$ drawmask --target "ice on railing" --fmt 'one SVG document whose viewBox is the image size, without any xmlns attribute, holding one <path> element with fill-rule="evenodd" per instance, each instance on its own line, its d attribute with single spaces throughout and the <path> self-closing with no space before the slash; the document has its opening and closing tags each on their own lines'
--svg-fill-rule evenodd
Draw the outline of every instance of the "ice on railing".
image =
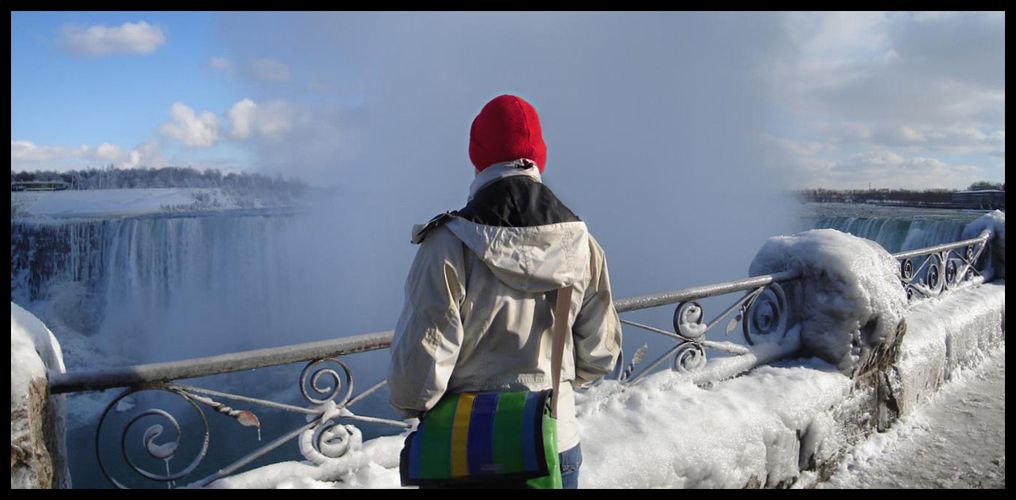
<svg viewBox="0 0 1016 500">
<path fill-rule="evenodd" d="M 883 248 L 875 242 L 830 229 L 818 229 L 792 235 L 771 237 L 764 245 L 750 264 L 750 275 L 774 273 L 796 268 L 802 271 L 802 290 L 800 299 L 801 341 L 804 349 L 835 365 L 845 373 L 851 373 L 887 338 L 894 333 L 907 305 L 907 296 L 899 281 L 898 262 Z"/>
<path fill-rule="evenodd" d="M 976 237 L 985 229 L 992 231 L 992 237 L 989 244 L 989 254 L 986 267 L 983 273 L 988 279 L 1005 279 L 1005 213 L 999 210 L 994 210 L 969 223 L 964 229 L 962 235 L 962 239 L 971 239 Z"/>
</svg>

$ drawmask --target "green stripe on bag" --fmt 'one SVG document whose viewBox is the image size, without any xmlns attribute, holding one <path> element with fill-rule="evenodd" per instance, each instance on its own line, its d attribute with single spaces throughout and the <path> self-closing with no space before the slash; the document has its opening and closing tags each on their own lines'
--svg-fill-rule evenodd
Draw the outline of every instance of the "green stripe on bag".
<svg viewBox="0 0 1016 500">
<path fill-rule="evenodd" d="M 450 397 L 442 400 L 430 411 L 427 417 L 427 431 L 422 434 L 422 448 L 426 451 L 426 455 L 432 457 L 451 457 L 451 448 L 453 421 L 455 411 L 459 397 Z M 434 478 L 445 478 L 450 477 L 451 469 L 451 462 L 447 459 L 443 460 L 423 460 L 420 466 L 420 475 L 421 479 Z"/>
<path fill-rule="evenodd" d="M 562 489 L 563 485 L 560 468 L 559 456 L 556 443 L 557 437 L 556 428 L 557 420 L 548 414 L 544 414 L 543 419 L 543 438 L 545 443 L 553 443 L 553 446 L 544 446 L 545 455 L 549 471 L 549 475 L 531 479 L 527 481 L 527 488 L 534 489 Z"/>
<path fill-rule="evenodd" d="M 493 430 L 493 455 L 495 463 L 504 464 L 506 472 L 520 471 L 524 470 L 523 448 L 518 441 L 522 433 L 522 422 L 527 394 L 523 392 L 516 392 L 512 393 L 503 393 L 499 395 Z"/>
</svg>

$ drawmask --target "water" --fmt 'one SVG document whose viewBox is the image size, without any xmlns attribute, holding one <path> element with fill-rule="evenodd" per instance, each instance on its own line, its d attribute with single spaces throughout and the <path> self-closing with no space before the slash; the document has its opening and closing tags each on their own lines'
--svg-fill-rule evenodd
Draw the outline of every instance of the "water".
<svg viewBox="0 0 1016 500">
<path fill-rule="evenodd" d="M 816 228 L 830 228 L 875 241 L 892 253 L 926 247 L 959 240 L 965 225 L 984 214 L 984 210 L 933 209 L 884 206 L 861 204 L 825 203 L 802 204 L 802 230 Z"/>
</svg>

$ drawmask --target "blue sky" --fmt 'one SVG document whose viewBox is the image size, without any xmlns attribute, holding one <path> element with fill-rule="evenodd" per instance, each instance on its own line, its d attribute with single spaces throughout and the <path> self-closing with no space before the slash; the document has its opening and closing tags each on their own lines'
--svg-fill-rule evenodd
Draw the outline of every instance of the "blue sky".
<svg viewBox="0 0 1016 500">
<path fill-rule="evenodd" d="M 773 187 L 963 187 L 976 180 L 1004 181 L 1004 13 L 396 13 L 14 12 L 11 18 L 11 96 L 12 170 L 63 169 L 114 164 L 120 167 L 178 165 L 261 171 L 368 190 L 398 175 L 424 182 L 402 166 L 425 157 L 450 175 L 470 176 L 465 150 L 467 125 L 485 101 L 501 93 L 518 93 L 535 104 L 543 117 L 551 158 L 569 165 L 635 163 L 644 179 L 669 180 L 675 169 L 686 169 L 701 183 L 719 183 L 736 176 L 748 185 Z M 592 177 L 608 176 L 611 168 L 603 166 Z M 728 172 L 712 178 L 702 171 Z"/>
</svg>

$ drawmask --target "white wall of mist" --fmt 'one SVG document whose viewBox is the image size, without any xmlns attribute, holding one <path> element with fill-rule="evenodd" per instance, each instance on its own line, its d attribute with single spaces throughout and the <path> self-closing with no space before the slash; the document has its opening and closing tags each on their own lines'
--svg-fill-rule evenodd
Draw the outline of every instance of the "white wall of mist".
<svg viewBox="0 0 1016 500">
<path fill-rule="evenodd" d="M 763 14 L 657 13 L 273 13 L 232 15 L 217 28 L 232 60 L 273 57 L 286 60 L 294 80 L 305 79 L 316 94 L 332 95 L 331 104 L 301 107 L 308 118 L 279 141 L 259 143 L 259 169 L 304 177 L 319 185 L 336 187 L 336 197 L 321 205 L 320 224 L 306 244 L 317 249 L 319 274 L 314 295 L 335 297 L 336 324 L 344 335 L 393 328 L 403 301 L 402 284 L 416 249 L 408 243 L 410 227 L 436 214 L 463 206 L 473 171 L 467 155 L 469 123 L 485 102 L 500 93 L 515 93 L 532 102 L 540 114 L 549 154 L 544 181 L 584 219 L 606 250 L 616 298 L 746 277 L 748 263 L 768 236 L 798 229 L 790 204 L 777 181 L 762 165 L 760 138 L 771 116 L 767 88 L 758 76 L 770 53 L 786 46 L 778 16 Z M 250 80 L 248 90 L 255 100 L 279 97 L 281 91 L 264 81 Z M 284 97 L 300 102 L 299 91 Z M 671 311 L 656 313 L 665 322 Z"/>
</svg>

